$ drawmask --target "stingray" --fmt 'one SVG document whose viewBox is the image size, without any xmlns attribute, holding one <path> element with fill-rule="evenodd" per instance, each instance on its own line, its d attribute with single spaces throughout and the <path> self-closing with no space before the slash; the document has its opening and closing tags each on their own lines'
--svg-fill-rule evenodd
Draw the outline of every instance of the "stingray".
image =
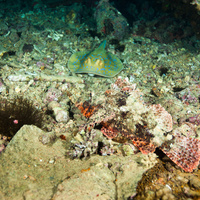
<svg viewBox="0 0 200 200">
<path fill-rule="evenodd" d="M 106 44 L 106 40 L 104 40 L 100 45 L 99 47 L 94 50 L 89 52 L 87 51 L 82 51 L 74 53 L 70 58 L 68 62 L 68 66 L 71 72 L 78 73 L 86 73 L 93 74 L 106 77 L 113 77 L 117 74 L 123 69 L 123 65 L 119 58 L 112 54 L 113 53 L 108 52 L 105 50 Z"/>
</svg>

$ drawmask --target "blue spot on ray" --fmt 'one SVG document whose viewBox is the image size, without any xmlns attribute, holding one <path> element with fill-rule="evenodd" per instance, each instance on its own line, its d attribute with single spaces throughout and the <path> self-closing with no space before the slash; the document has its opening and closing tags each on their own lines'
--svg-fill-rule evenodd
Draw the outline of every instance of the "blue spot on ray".
<svg viewBox="0 0 200 200">
<path fill-rule="evenodd" d="M 117 74 L 123 69 L 123 65 L 120 60 L 120 59 L 111 53 L 105 50 L 106 42 L 107 41 L 103 41 L 98 48 L 97 47 L 94 51 L 88 52 L 77 52 L 73 54 L 70 58 L 68 62 L 68 66 L 71 72 L 78 73 L 89 73 L 98 75 L 106 77 L 113 77 Z"/>
</svg>

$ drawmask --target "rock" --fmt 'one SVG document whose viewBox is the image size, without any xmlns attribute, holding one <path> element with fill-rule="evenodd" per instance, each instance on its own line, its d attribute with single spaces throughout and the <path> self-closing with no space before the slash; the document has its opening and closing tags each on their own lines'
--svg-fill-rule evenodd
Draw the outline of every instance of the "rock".
<svg viewBox="0 0 200 200">
<path fill-rule="evenodd" d="M 116 194 L 114 181 L 115 177 L 111 170 L 101 164 L 90 168 L 83 170 L 77 174 L 68 179 L 65 179 L 62 183 L 58 185 L 57 191 L 53 197 L 53 200 L 60 200 L 65 199 L 69 200 L 82 199 L 94 199 L 99 199 L 106 200 L 115 199 Z"/>
<path fill-rule="evenodd" d="M 15 135 L 6 148 L 4 153 L 1 153 L 0 158 L 0 183 L 1 191 L 0 195 L 1 199 L 14 200 L 35 200 L 37 199 L 48 200 L 53 198 L 54 200 L 65 199 L 67 194 L 67 199 L 116 199 L 116 196 L 127 198 L 133 194 L 135 194 L 138 181 L 142 178 L 142 174 L 156 163 L 155 154 L 153 154 L 149 157 L 140 153 L 129 156 L 116 155 L 106 156 L 93 155 L 87 160 L 76 159 L 72 160 L 66 158 L 66 151 L 65 146 L 69 141 L 58 138 L 44 145 L 41 141 L 41 137 L 48 134 L 52 137 L 52 133 L 48 133 L 43 131 L 37 127 L 32 125 L 24 125 Z"/>
<path fill-rule="evenodd" d="M 53 191 L 47 192 L 52 189 L 52 185 L 51 180 L 56 181 L 62 173 L 55 175 L 55 169 L 62 171 L 63 166 L 58 165 L 49 163 L 49 161 L 53 159 L 58 162 L 64 158 L 66 163 L 65 154 L 65 150 L 62 146 L 61 140 L 57 140 L 52 146 L 44 145 L 39 140 L 40 136 L 46 133 L 34 125 L 24 125 L 15 135 L 11 141 L 6 148 L 5 152 L 1 154 L 0 161 L 0 177 L 1 175 L 0 185 L 3 189 L 3 191 L 6 195 L 7 200 L 15 199 L 16 200 L 20 199 L 21 200 L 25 193 L 26 199 L 50 199 Z"/>
<path fill-rule="evenodd" d="M 110 35 L 116 39 L 121 40 L 126 36 L 129 30 L 129 25 L 126 18 L 114 7 L 110 4 L 108 0 L 101 0 L 96 7 L 95 16 L 96 21 L 97 25 L 97 32 L 106 35 Z"/>
<path fill-rule="evenodd" d="M 149 155 L 145 155 L 141 153 L 138 154 L 133 156 L 127 156 L 128 159 L 125 160 L 127 161 L 123 163 L 118 170 L 116 168 L 114 171 L 116 175 L 117 173 L 116 180 L 116 184 L 117 188 L 120 188 L 117 191 L 117 195 L 118 199 L 128 199 L 128 197 L 134 196 L 136 193 L 136 189 L 138 182 L 142 177 L 144 172 L 148 169 L 152 167 L 157 163 L 156 158 L 157 157 L 155 154 L 151 153 Z"/>
<path fill-rule="evenodd" d="M 198 177 L 194 176 L 193 175 L 190 179 L 189 183 L 191 187 L 193 187 L 199 190 L 200 188 L 200 181 Z"/>
<path fill-rule="evenodd" d="M 48 109 L 53 111 L 54 115 L 55 118 L 57 122 L 64 122 L 64 123 L 68 122 L 70 118 L 69 119 L 69 114 L 67 110 L 63 109 L 60 104 L 61 103 L 59 103 L 55 101 L 51 101 L 48 105 Z"/>
</svg>

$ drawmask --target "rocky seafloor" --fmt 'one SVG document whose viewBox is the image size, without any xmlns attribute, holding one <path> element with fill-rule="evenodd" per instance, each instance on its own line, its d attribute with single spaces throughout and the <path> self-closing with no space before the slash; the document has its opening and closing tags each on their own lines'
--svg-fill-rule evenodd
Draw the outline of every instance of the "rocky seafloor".
<svg viewBox="0 0 200 200">
<path fill-rule="evenodd" d="M 122 39 L 96 34 L 84 21 L 79 19 L 78 13 L 81 9 L 78 4 L 50 9 L 39 7 L 43 4 L 38 4 L 34 11 L 14 12 L 0 20 L 0 93 L 1 97 L 0 116 L 0 132 L 1 136 L 0 147 L 0 199 L 11 200 L 25 200 L 94 199 L 111 200 L 118 199 L 200 199 L 200 172 L 198 166 L 188 172 L 173 162 L 162 150 L 163 138 L 148 142 L 154 145 L 155 149 L 148 152 L 141 147 L 132 135 L 123 134 L 116 138 L 112 135 L 122 133 L 124 129 L 142 132 L 145 126 L 152 135 L 155 127 L 161 124 L 155 131 L 159 130 L 164 134 L 170 132 L 170 136 L 167 140 L 173 138 L 175 132 L 180 132 L 187 138 L 194 138 L 190 141 L 199 141 L 200 127 L 200 56 L 199 52 L 200 42 L 195 35 L 191 35 L 190 26 L 186 26 L 184 34 L 180 36 L 174 35 L 170 38 L 161 34 L 166 31 L 165 26 L 158 26 L 153 39 L 150 27 L 164 18 L 146 23 L 145 30 L 143 22 L 139 21 L 131 28 L 129 33 Z M 125 68 L 114 77 L 92 76 L 88 73 L 82 74 L 76 74 L 69 71 L 67 63 L 71 55 L 78 51 L 90 51 L 98 46 L 105 38 L 107 42 L 106 50 L 115 55 L 120 59 Z M 162 110 L 171 120 L 163 118 L 163 122 L 159 121 L 151 106 L 160 104 Z M 199 156 L 199 148 L 195 151 L 197 155 L 192 155 L 192 149 L 187 149 L 188 159 Z M 137 124 L 143 124 L 138 129 Z M 173 27 L 177 25 L 175 19 Z M 180 155 L 181 160 L 185 155 Z M 8 120 L 4 121 L 7 116 Z"/>
</svg>

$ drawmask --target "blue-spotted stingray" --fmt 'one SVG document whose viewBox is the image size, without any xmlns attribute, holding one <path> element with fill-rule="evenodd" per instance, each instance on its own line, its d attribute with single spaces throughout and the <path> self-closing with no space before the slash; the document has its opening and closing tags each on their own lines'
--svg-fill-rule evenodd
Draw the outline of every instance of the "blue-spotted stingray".
<svg viewBox="0 0 200 200">
<path fill-rule="evenodd" d="M 116 57 L 116 56 L 111 53 L 106 51 L 105 49 L 106 45 L 106 40 L 104 40 L 100 45 L 99 47 L 92 51 L 88 52 L 83 51 L 74 53 L 70 58 L 68 62 L 68 66 L 71 72 L 78 73 L 86 73 L 93 74 L 106 77 L 113 77 L 117 74 L 123 69 L 123 65 L 119 58 Z"/>
</svg>

